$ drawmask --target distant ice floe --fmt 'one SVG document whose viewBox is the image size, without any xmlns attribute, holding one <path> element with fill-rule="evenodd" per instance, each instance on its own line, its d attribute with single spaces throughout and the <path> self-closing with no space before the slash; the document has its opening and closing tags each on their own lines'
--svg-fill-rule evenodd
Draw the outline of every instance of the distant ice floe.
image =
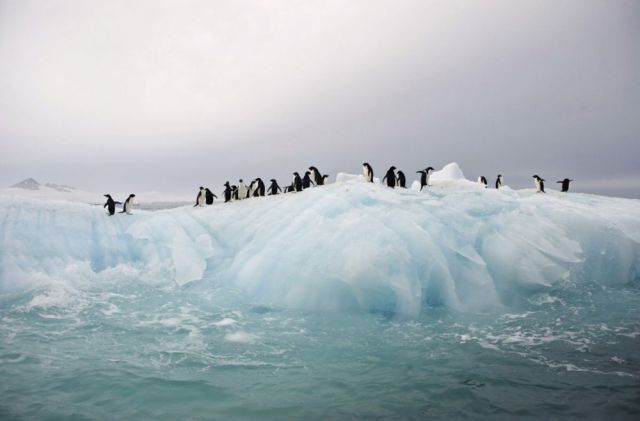
<svg viewBox="0 0 640 421">
<path fill-rule="evenodd" d="M 564 283 L 597 282 L 603 284 L 624 284 L 640 280 L 640 201 L 553 191 L 543 195 L 530 190 L 488 189 L 467 179 L 455 162 L 432 174 L 429 188 L 392 189 L 377 183 L 366 183 L 361 175 L 338 174 L 335 183 L 297 193 L 246 200 L 202 208 L 188 206 L 162 211 L 138 211 L 131 215 L 107 216 L 100 206 L 0 195 L 0 293 L 43 287 L 44 292 L 25 305 L 25 309 L 63 304 L 78 290 L 110 282 L 141 282 L 164 288 L 183 288 L 194 282 L 202 282 L 215 288 L 238 291 L 247 302 L 306 309 L 383 311 L 415 315 L 427 306 L 446 306 L 465 311 L 477 311 L 514 303 Z"/>
</svg>

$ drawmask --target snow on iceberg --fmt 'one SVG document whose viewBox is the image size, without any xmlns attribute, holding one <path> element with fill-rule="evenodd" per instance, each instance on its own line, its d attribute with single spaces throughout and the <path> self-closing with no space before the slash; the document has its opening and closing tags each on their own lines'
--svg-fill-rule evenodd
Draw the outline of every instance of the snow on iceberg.
<svg viewBox="0 0 640 421">
<path fill-rule="evenodd" d="M 598 282 L 604 284 L 623 284 L 640 280 L 640 201 L 552 191 L 545 195 L 524 191 L 486 189 L 464 178 L 458 166 L 452 163 L 434 175 L 433 186 L 421 192 L 411 189 L 391 189 L 356 176 L 339 175 L 336 183 L 296 193 L 197 208 L 188 207 L 108 217 L 99 206 L 0 196 L 0 294 L 38 287 L 50 288 L 43 298 L 54 305 L 64 301 L 58 291 L 82 289 L 115 282 L 139 282 L 155 287 L 184 288 L 193 285 L 214 290 L 233 290 L 250 303 L 260 303 L 297 308 L 335 310 L 356 309 L 416 315 L 427 306 L 447 306 L 470 312 L 511 304 L 529 294 L 567 283 Z"/>
</svg>

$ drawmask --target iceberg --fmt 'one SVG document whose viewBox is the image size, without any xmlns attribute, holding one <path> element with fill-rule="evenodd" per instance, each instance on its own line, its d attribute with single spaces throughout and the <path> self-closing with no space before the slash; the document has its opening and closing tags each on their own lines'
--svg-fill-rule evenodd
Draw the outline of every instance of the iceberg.
<svg viewBox="0 0 640 421">
<path fill-rule="evenodd" d="M 32 288 L 47 288 L 47 294 L 37 296 L 56 305 L 64 302 L 65 291 L 88 288 L 115 282 L 143 282 L 157 288 L 200 288 L 234 292 L 246 302 L 314 310 L 363 310 L 415 315 L 434 305 L 472 312 L 513 305 L 532 294 L 562 286 L 594 282 L 604 285 L 636 284 L 640 278 L 640 201 L 550 190 L 547 194 L 536 194 L 533 190 L 487 189 L 465 178 L 458 165 L 453 163 L 432 175 L 430 188 L 391 189 L 378 183 L 366 183 L 361 175 L 338 174 L 335 183 L 291 194 L 257 198 L 202 208 L 183 207 L 108 217 L 100 206 L 13 196 L 0 196 L 0 293 L 10 293 Z"/>
</svg>

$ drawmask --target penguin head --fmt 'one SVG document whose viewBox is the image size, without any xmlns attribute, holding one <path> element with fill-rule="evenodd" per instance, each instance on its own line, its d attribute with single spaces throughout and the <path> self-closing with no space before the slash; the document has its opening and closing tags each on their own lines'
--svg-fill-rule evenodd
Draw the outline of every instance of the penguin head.
<svg viewBox="0 0 640 421">
<path fill-rule="evenodd" d="M 390 171 L 395 171 L 396 169 L 396 167 L 395 166 L 391 166 L 389 170 Z"/>
<path fill-rule="evenodd" d="M 137 196 L 134 194 L 130 194 L 131 199 L 132 198 Z"/>
<path fill-rule="evenodd" d="M 293 175 L 298 176 L 299 176 L 299 173 L 298 172 L 294 172 Z"/>
<path fill-rule="evenodd" d="M 428 169 L 427 167 L 425 171 L 427 172 L 427 173 L 431 171 L 434 171 L 434 168 L 432 167 L 428 167 Z"/>
<path fill-rule="evenodd" d="M 224 186 L 229 187 L 229 182 L 227 181 L 224 185 Z"/>
<path fill-rule="evenodd" d="M 271 182 L 274 183 L 277 181 L 274 179 L 270 179 Z"/>
<path fill-rule="evenodd" d="M 239 179 L 239 183 L 243 183 L 243 179 Z"/>
<path fill-rule="evenodd" d="M 202 190 L 205 188 L 202 186 L 200 186 L 199 189 Z"/>
<path fill-rule="evenodd" d="M 105 197 L 110 198 L 111 198 L 110 194 L 104 194 Z"/>
<path fill-rule="evenodd" d="M 325 174 L 321 177 L 324 179 L 329 177 L 329 175 L 327 174 Z"/>
<path fill-rule="evenodd" d="M 365 162 L 362 164 L 362 165 L 366 167 L 370 167 L 369 163 Z"/>
</svg>

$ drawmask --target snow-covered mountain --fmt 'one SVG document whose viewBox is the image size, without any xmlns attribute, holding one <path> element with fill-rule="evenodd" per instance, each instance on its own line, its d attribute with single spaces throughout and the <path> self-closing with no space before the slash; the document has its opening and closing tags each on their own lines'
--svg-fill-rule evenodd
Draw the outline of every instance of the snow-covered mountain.
<svg viewBox="0 0 640 421">
<path fill-rule="evenodd" d="M 43 184 L 32 178 L 28 178 L 7 188 L 0 188 L 0 197 L 18 197 L 54 201 L 61 201 L 78 202 L 88 204 L 98 204 L 104 202 L 104 193 L 90 192 L 62 184 L 47 182 Z M 156 192 L 148 192 L 136 193 L 136 202 L 141 208 L 146 209 L 166 208 L 178 206 L 195 201 L 196 192 L 194 191 L 193 195 L 179 195 Z M 123 201 L 127 197 L 130 192 L 109 192 L 116 200 Z"/>
</svg>

